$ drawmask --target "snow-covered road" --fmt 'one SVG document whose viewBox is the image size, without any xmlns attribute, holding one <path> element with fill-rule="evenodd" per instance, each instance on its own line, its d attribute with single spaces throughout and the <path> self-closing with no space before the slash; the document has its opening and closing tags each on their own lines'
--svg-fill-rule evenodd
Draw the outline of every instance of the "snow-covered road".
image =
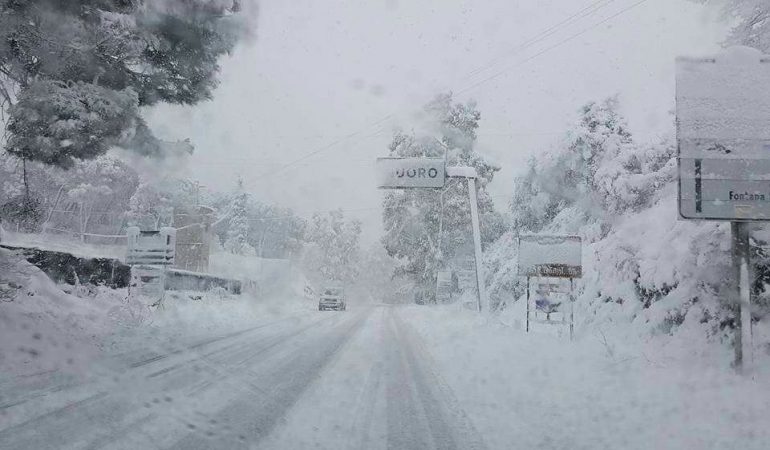
<svg viewBox="0 0 770 450">
<path fill-rule="evenodd" d="M 178 449 L 247 448 L 442 448 L 484 448 L 483 442 L 459 406 L 452 391 L 442 379 L 413 329 L 401 320 L 398 307 L 378 306 L 338 313 L 300 314 L 222 335 L 181 343 L 162 351 L 150 345 L 117 355 L 95 365 L 85 379 L 50 372 L 7 381 L 0 388 L 0 449 L 89 448 L 174 448 Z"/>
</svg>

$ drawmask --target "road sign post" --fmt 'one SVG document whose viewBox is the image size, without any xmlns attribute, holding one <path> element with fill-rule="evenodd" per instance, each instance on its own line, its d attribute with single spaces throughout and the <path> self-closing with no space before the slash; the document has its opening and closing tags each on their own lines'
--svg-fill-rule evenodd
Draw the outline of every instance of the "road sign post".
<svg viewBox="0 0 770 450">
<path fill-rule="evenodd" d="M 737 307 L 735 322 L 735 368 L 743 371 L 752 359 L 751 314 L 750 295 L 751 273 L 749 245 L 749 222 L 770 220 L 770 90 L 764 88 L 770 85 L 770 56 L 746 47 L 734 47 L 713 58 L 677 58 L 676 99 L 679 182 L 679 214 L 682 219 L 731 221 L 734 276 L 733 302 Z"/>
<path fill-rule="evenodd" d="M 526 325 L 525 330 L 529 333 L 531 317 L 531 310 L 530 306 L 531 298 L 531 278 L 535 277 L 548 278 L 569 279 L 568 299 L 569 303 L 569 326 L 570 340 L 574 339 L 574 279 L 582 277 L 582 241 L 580 237 L 572 236 L 521 235 L 518 240 L 518 275 L 526 277 Z M 547 283 L 550 291 L 558 290 L 558 287 L 550 287 L 551 283 Z M 562 323 L 566 322 L 566 315 L 562 313 L 563 319 Z"/>
<path fill-rule="evenodd" d="M 176 229 L 168 227 L 162 228 L 158 231 L 142 231 L 137 227 L 128 227 L 127 232 L 127 245 L 126 262 L 131 268 L 131 281 L 129 285 L 129 295 L 141 295 L 155 299 L 158 305 L 163 299 L 165 290 L 166 268 L 174 264 L 176 241 Z"/>
<path fill-rule="evenodd" d="M 467 179 L 473 233 L 477 291 L 478 311 L 482 312 L 482 304 L 486 304 L 488 308 L 482 263 L 482 254 L 476 184 L 477 173 L 474 167 L 446 167 L 446 162 L 444 158 L 394 158 L 378 158 L 376 162 L 378 178 L 378 188 L 384 189 L 443 188 L 447 177 L 462 178 Z"/>
<path fill-rule="evenodd" d="M 750 262 L 750 254 L 749 231 L 747 222 L 731 222 L 732 251 L 732 261 L 734 269 L 734 279 L 738 281 L 731 290 L 737 300 L 739 309 L 737 315 L 735 338 L 735 359 L 734 364 L 737 369 L 747 369 L 751 364 L 753 356 L 752 347 L 751 322 L 750 282 L 753 277 Z"/>
</svg>

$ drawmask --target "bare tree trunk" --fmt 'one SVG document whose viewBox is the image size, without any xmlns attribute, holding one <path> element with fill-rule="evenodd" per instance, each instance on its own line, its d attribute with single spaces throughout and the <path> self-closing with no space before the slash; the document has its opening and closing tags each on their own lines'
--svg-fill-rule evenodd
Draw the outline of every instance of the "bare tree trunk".
<svg viewBox="0 0 770 450">
<path fill-rule="evenodd" d="M 23 176 L 23 182 L 25 189 L 25 203 L 29 203 L 30 199 L 29 185 L 28 181 L 26 163 L 26 156 L 22 156 Z"/>
<path fill-rule="evenodd" d="M 43 233 L 44 232 L 45 232 L 54 212 L 58 206 L 60 201 L 64 186 L 63 184 L 59 189 L 57 195 L 56 199 L 46 219 L 41 228 Z"/>
</svg>

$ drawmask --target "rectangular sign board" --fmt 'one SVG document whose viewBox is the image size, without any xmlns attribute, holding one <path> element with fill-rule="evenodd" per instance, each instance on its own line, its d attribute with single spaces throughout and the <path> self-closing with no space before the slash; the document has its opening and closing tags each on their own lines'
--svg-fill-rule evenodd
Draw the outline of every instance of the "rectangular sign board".
<svg viewBox="0 0 770 450">
<path fill-rule="evenodd" d="M 522 276 L 550 277 L 559 278 L 582 278 L 582 239 L 577 236 L 559 236 L 525 235 L 519 237 L 518 274 Z"/>
<path fill-rule="evenodd" d="M 384 189 L 429 188 L 444 188 L 446 174 L 444 158 L 378 158 L 376 162 L 378 188 Z"/>
<path fill-rule="evenodd" d="M 158 231 L 141 231 L 136 227 L 129 227 L 127 230 L 127 243 L 126 264 L 131 265 L 170 266 L 174 264 L 175 257 L 176 235 L 175 228 L 165 227 Z"/>
<path fill-rule="evenodd" d="M 770 88 L 770 57 L 749 48 L 735 48 L 713 58 L 690 59 L 682 58 L 677 59 L 676 96 L 679 184 L 679 212 L 682 219 L 737 220 L 770 220 Z"/>
<path fill-rule="evenodd" d="M 165 270 L 161 267 L 157 266 L 137 265 L 131 266 L 131 281 L 129 287 L 129 291 L 131 296 L 139 295 L 154 299 L 162 299 L 165 291 L 165 283 L 166 277 Z"/>
</svg>

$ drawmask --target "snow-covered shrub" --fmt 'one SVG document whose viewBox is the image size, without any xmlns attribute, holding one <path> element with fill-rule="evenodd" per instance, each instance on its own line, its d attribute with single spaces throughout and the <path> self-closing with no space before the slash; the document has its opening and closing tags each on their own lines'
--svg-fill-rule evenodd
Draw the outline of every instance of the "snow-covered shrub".
<svg viewBox="0 0 770 450">
<path fill-rule="evenodd" d="M 523 294 L 523 286 L 517 274 L 517 235 L 512 232 L 507 232 L 492 244 L 484 253 L 484 271 L 486 279 L 487 291 L 493 309 L 498 310 L 503 309 L 508 304 L 513 302 Z"/>
<path fill-rule="evenodd" d="M 509 260 L 515 257 L 515 233 L 539 232 L 553 234 L 579 234 L 584 240 L 584 277 L 579 284 L 581 292 L 579 307 L 585 322 L 617 322 L 637 325 L 645 332 L 672 333 L 685 324 L 713 336 L 727 336 L 721 331 L 730 326 L 734 302 L 729 294 L 731 281 L 729 225 L 710 222 L 678 221 L 675 147 L 670 139 L 642 146 L 634 141 L 619 111 L 617 97 L 601 102 L 591 102 L 581 109 L 579 118 L 562 143 L 534 158 L 525 174 L 516 180 L 512 204 L 514 231 L 497 242 L 488 256 L 488 280 L 492 297 L 500 295 L 501 286 L 511 286 L 510 292 L 516 292 L 516 275 Z"/>
</svg>

